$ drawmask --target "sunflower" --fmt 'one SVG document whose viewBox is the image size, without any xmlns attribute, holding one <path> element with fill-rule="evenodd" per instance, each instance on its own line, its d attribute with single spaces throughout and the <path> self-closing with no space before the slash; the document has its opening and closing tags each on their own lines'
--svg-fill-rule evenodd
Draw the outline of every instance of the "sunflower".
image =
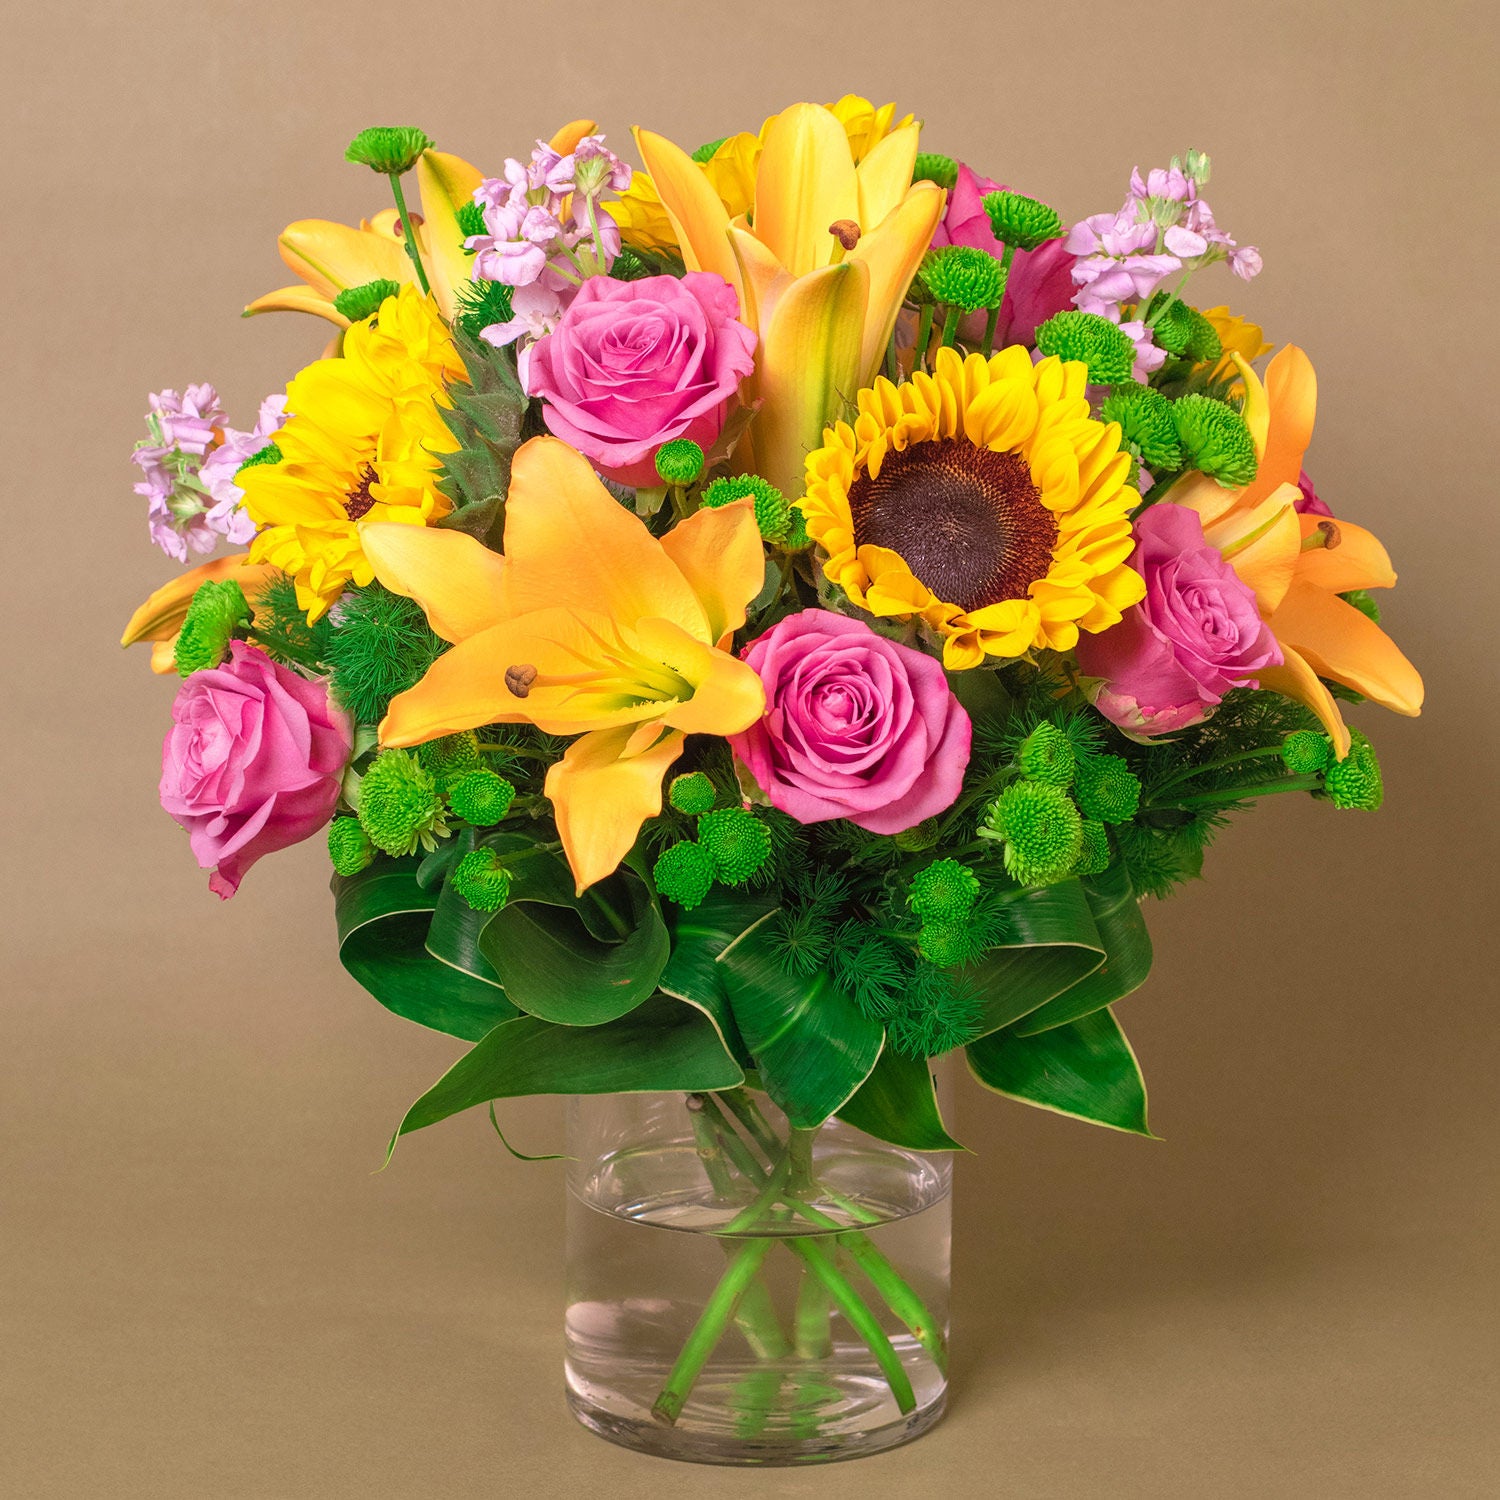
<svg viewBox="0 0 1500 1500">
<path fill-rule="evenodd" d="M 409 284 L 383 303 L 377 315 L 348 329 L 341 357 L 321 359 L 299 373 L 287 389 L 288 409 L 294 414 L 275 436 L 282 460 L 245 469 L 236 480 L 245 491 L 243 505 L 260 529 L 250 547 L 251 561 L 273 565 L 294 577 L 299 602 L 311 622 L 324 614 L 350 581 L 363 587 L 375 576 L 360 546 L 358 524 L 368 519 L 425 526 L 450 511 L 450 502 L 436 487 L 440 455 L 458 447 L 439 410 L 448 405 L 444 382 L 466 379 L 464 368 L 431 301 Z"/>
<path fill-rule="evenodd" d="M 1120 447 L 1120 429 L 1090 416 L 1085 365 L 1048 358 L 1033 366 L 1028 350 L 1013 346 L 989 358 L 942 349 L 934 371 L 897 386 L 882 378 L 858 394 L 856 420 L 825 429 L 823 446 L 806 458 L 806 493 L 800 502 L 811 535 L 827 554 L 823 571 L 856 605 L 880 617 L 921 620 L 942 639 L 944 662 L 951 671 L 978 666 L 988 657 L 1015 658 L 1034 648 L 1071 649 L 1081 631 L 1102 632 L 1144 596 L 1144 583 L 1126 563 L 1133 546 L 1129 513 L 1140 497 L 1128 482 L 1130 458 Z"/>
</svg>

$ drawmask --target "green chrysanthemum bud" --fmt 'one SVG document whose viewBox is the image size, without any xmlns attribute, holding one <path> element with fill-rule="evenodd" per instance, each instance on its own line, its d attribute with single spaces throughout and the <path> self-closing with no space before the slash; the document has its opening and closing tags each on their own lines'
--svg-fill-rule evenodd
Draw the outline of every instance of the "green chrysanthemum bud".
<svg viewBox="0 0 1500 1500">
<path fill-rule="evenodd" d="M 449 833 L 435 778 L 414 755 L 405 750 L 395 749 L 382 752 L 363 776 L 359 790 L 359 822 L 376 846 L 390 855 L 404 855 L 435 848 L 437 838 Z"/>
<path fill-rule="evenodd" d="M 709 892 L 714 880 L 714 862 L 706 850 L 697 843 L 683 841 L 667 848 L 656 860 L 653 869 L 653 879 L 659 894 L 690 910 L 697 907 Z"/>
<path fill-rule="evenodd" d="M 725 143 L 728 137 L 724 137 L 699 146 L 692 154 L 692 160 L 700 165 L 709 162 Z"/>
<path fill-rule="evenodd" d="M 1071 785 L 1075 773 L 1076 759 L 1071 743 L 1066 735 L 1051 722 L 1041 722 L 1031 731 L 1021 745 L 1016 758 L 1022 774 L 1031 779 L 1060 787 Z"/>
<path fill-rule="evenodd" d="M 239 584 L 232 580 L 204 582 L 193 594 L 175 644 L 174 653 L 177 672 L 184 678 L 197 671 L 217 666 L 222 662 L 237 629 L 250 622 L 253 613 Z"/>
<path fill-rule="evenodd" d="M 1365 589 L 1344 592 L 1339 597 L 1358 610 L 1374 623 L 1378 625 L 1381 621 L 1381 610 L 1373 596 Z"/>
<path fill-rule="evenodd" d="M 512 881 L 511 871 L 501 864 L 498 856 L 492 849 L 480 848 L 467 853 L 460 859 L 449 877 L 449 884 L 471 909 L 484 912 L 496 911 L 504 906 L 509 897 Z"/>
<path fill-rule="evenodd" d="M 715 878 L 725 885 L 739 885 L 759 871 L 771 854 L 771 837 L 769 828 L 751 813 L 741 808 L 730 808 L 704 813 L 698 820 L 698 841 L 711 859 Z"/>
<path fill-rule="evenodd" d="M 477 737 L 473 731 L 464 731 L 420 744 L 416 749 L 417 756 L 423 766 L 433 774 L 440 792 L 446 791 L 451 782 L 483 765 Z"/>
<path fill-rule="evenodd" d="M 1056 313 L 1037 329 L 1036 348 L 1042 355 L 1087 364 L 1089 383 L 1099 385 L 1113 385 L 1129 380 L 1135 361 L 1135 350 L 1129 336 L 1107 318 L 1075 309 Z"/>
<path fill-rule="evenodd" d="M 1221 341 L 1213 325 L 1196 309 L 1176 297 L 1165 304 L 1165 310 L 1157 314 L 1156 309 L 1161 306 L 1168 293 L 1158 293 L 1148 306 L 1147 319 L 1151 324 L 1154 342 L 1169 353 L 1197 364 L 1218 359 L 1222 353 Z"/>
<path fill-rule="evenodd" d="M 925 921 L 937 924 L 961 922 L 971 911 L 980 889 L 979 879 L 970 868 L 953 859 L 941 859 L 913 875 L 908 898 L 912 910 Z"/>
<path fill-rule="evenodd" d="M 1345 759 L 1331 763 L 1324 773 L 1324 794 L 1338 808 L 1375 811 L 1383 802 L 1383 780 L 1377 757 L 1367 737 L 1360 731 L 1354 729 L 1351 733 L 1351 747 Z"/>
<path fill-rule="evenodd" d="M 1037 200 L 1004 190 L 986 194 L 981 201 L 989 216 L 993 235 L 1002 243 L 1021 251 L 1031 251 L 1048 241 L 1061 237 L 1065 231 L 1060 216 L 1049 206 Z"/>
<path fill-rule="evenodd" d="M 1005 280 L 998 260 L 984 250 L 972 246 L 950 245 L 931 252 L 922 265 L 922 275 L 928 290 L 937 302 L 958 308 L 965 314 L 995 306 L 1002 299 Z"/>
<path fill-rule="evenodd" d="M 716 793 L 712 781 L 705 773 L 699 771 L 678 775 L 670 782 L 668 797 L 671 806 L 679 812 L 693 816 L 705 813 L 712 809 L 716 800 Z"/>
<path fill-rule="evenodd" d="M 956 185 L 959 164 L 951 157 L 936 153 L 919 153 L 915 159 L 912 182 L 930 181 L 949 191 Z"/>
<path fill-rule="evenodd" d="M 1124 823 L 1134 817 L 1139 805 L 1141 784 L 1122 758 L 1112 755 L 1093 755 L 1079 763 L 1073 791 L 1084 817 L 1112 824 Z"/>
<path fill-rule="evenodd" d="M 486 234 L 488 228 L 484 215 L 484 206 L 471 198 L 458 206 L 456 213 L 457 227 L 460 238 L 465 240 L 471 237 Z"/>
<path fill-rule="evenodd" d="M 967 962 L 973 955 L 973 945 L 970 936 L 962 922 L 924 924 L 919 937 L 919 944 L 922 956 L 932 963 L 941 967 L 953 967 Z"/>
<path fill-rule="evenodd" d="M 1102 421 L 1119 423 L 1125 443 L 1139 453 L 1141 460 L 1152 470 L 1176 471 L 1182 465 L 1182 453 L 1170 400 L 1152 388 L 1132 382 L 1125 382 L 1116 386 L 1102 404 L 1100 414 Z"/>
<path fill-rule="evenodd" d="M 282 462 L 283 456 L 282 451 L 276 443 L 272 440 L 245 460 L 236 471 L 236 476 L 246 469 L 265 464 L 273 464 Z"/>
<path fill-rule="evenodd" d="M 640 255 L 628 246 L 622 246 L 610 266 L 609 274 L 612 279 L 623 281 L 631 281 L 640 280 L 658 274 L 656 269 Z"/>
<path fill-rule="evenodd" d="M 936 818 L 927 818 L 910 828 L 900 831 L 893 836 L 896 847 L 906 852 L 922 852 L 934 847 L 938 841 L 939 825 Z"/>
<path fill-rule="evenodd" d="M 984 837 L 1005 839 L 1005 869 L 1023 885 L 1046 885 L 1068 876 L 1080 853 L 1082 836 L 1079 811 L 1063 788 L 1036 781 L 1022 781 L 1012 784 L 990 806 L 978 832 Z"/>
<path fill-rule="evenodd" d="M 507 778 L 487 769 L 470 770 L 454 779 L 448 787 L 449 806 L 456 816 L 477 827 L 490 827 L 502 821 L 508 812 L 516 793 L 516 788 Z"/>
<path fill-rule="evenodd" d="M 376 854 L 375 847 L 355 817 L 336 817 L 329 826 L 327 841 L 328 852 L 334 869 L 338 875 L 347 877 L 358 873 L 372 862 Z"/>
<path fill-rule="evenodd" d="M 368 127 L 359 133 L 346 148 L 345 159 L 350 162 L 365 165 L 382 175 L 403 174 L 409 170 L 424 151 L 431 149 L 434 142 L 418 127 Z"/>
<path fill-rule="evenodd" d="M 747 497 L 752 499 L 757 525 L 765 541 L 786 545 L 789 529 L 792 524 L 793 510 L 780 490 L 758 475 L 743 474 L 715 479 L 706 488 L 700 501 L 704 508 L 718 508 Z"/>
<path fill-rule="evenodd" d="M 401 284 L 391 279 L 378 279 L 357 286 L 344 289 L 335 295 L 333 303 L 335 310 L 351 322 L 358 322 L 375 314 L 386 299 L 398 295 Z"/>
<path fill-rule="evenodd" d="M 663 483 L 680 487 L 690 485 L 696 481 L 703 471 L 705 459 L 704 451 L 697 442 L 686 438 L 679 438 L 668 442 L 658 450 L 655 460 L 656 471 Z"/>
<path fill-rule="evenodd" d="M 1093 820 L 1084 820 L 1082 824 L 1082 836 L 1080 852 L 1071 873 L 1078 876 L 1090 876 L 1102 873 L 1108 868 L 1111 861 L 1111 851 L 1106 824 Z"/>
<path fill-rule="evenodd" d="M 1325 770 L 1333 760 L 1332 744 L 1327 735 L 1313 730 L 1298 730 L 1290 734 L 1284 739 L 1280 748 L 1283 762 L 1291 773 L 1301 775 L 1319 773 Z"/>
<path fill-rule="evenodd" d="M 1241 488 L 1254 480 L 1257 470 L 1257 456 L 1252 438 L 1244 418 L 1226 403 L 1200 394 L 1191 394 L 1173 403 L 1172 411 L 1185 458 L 1189 465 L 1209 475 L 1225 488 Z"/>
</svg>

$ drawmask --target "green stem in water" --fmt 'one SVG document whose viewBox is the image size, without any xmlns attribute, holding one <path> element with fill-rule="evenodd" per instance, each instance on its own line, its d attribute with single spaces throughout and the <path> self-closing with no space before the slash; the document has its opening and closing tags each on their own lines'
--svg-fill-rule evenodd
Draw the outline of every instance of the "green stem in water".
<svg viewBox="0 0 1500 1500">
<path fill-rule="evenodd" d="M 424 294 L 430 293 L 430 285 L 417 246 L 414 232 L 401 185 L 399 173 L 391 173 L 389 177 L 395 202 L 405 238 L 407 252 L 413 264 L 418 285 Z"/>
<path fill-rule="evenodd" d="M 781 1153 L 782 1145 L 753 1098 L 745 1088 L 741 1087 L 724 1091 L 717 1096 L 742 1124 L 750 1136 L 765 1153 L 771 1161 Z"/>
<path fill-rule="evenodd" d="M 775 1240 L 771 1236 L 747 1240 L 733 1252 L 728 1269 L 706 1304 L 652 1408 L 653 1418 L 666 1425 L 675 1423 L 708 1358 L 720 1340 L 741 1299 L 758 1273 Z"/>
<path fill-rule="evenodd" d="M 796 1355 L 805 1360 L 817 1360 L 829 1358 L 832 1348 L 830 1321 L 831 1300 L 821 1281 L 804 1265 L 794 1312 L 794 1340 Z"/>
</svg>

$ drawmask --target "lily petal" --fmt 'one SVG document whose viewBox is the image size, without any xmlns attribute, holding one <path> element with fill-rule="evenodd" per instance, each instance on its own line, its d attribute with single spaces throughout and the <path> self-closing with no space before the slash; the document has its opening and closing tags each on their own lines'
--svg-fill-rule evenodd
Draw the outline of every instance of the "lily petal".
<svg viewBox="0 0 1500 1500">
<path fill-rule="evenodd" d="M 825 107 L 802 103 L 784 110 L 766 130 L 757 174 L 754 219 L 756 235 L 795 277 L 829 264 L 836 244 L 829 227 L 838 220 L 860 221 L 860 193 L 846 133 L 836 117 Z"/>
<path fill-rule="evenodd" d="M 451 322 L 455 313 L 458 288 L 471 280 L 472 259 L 464 249 L 464 236 L 458 224 L 458 208 L 472 200 L 473 193 L 483 179 L 479 171 L 460 157 L 429 149 L 418 158 L 415 172 L 422 208 L 425 263 L 434 299 L 444 318 Z"/>
<path fill-rule="evenodd" d="M 567 155 L 573 151 L 584 137 L 596 133 L 598 124 L 592 119 L 577 119 L 561 127 L 550 139 L 549 146 L 560 155 Z"/>
<path fill-rule="evenodd" d="M 1337 545 L 1329 548 L 1313 548 L 1302 554 L 1298 571 L 1298 578 L 1334 593 L 1342 593 L 1358 589 L 1394 587 L 1396 579 L 1387 551 L 1374 535 L 1366 529 L 1340 519 L 1335 521 L 1338 535 Z M 1303 538 L 1313 535 L 1324 518 L 1304 514 L 1300 519 Z"/>
<path fill-rule="evenodd" d="M 668 216 L 688 270 L 714 271 L 740 291 L 739 268 L 727 240 L 730 223 L 728 212 L 699 165 L 676 145 L 653 132 L 638 128 L 633 131 L 640 154 Z"/>
<path fill-rule="evenodd" d="M 1219 523 L 1205 529 L 1205 537 L 1222 552 L 1239 578 L 1253 591 L 1262 614 L 1268 616 L 1279 606 L 1291 583 L 1300 562 L 1301 528 L 1293 504 L 1299 493 L 1294 486 L 1282 486 L 1249 510 L 1237 510 Z"/>
<path fill-rule="evenodd" d="M 514 456 L 506 510 L 506 613 L 514 615 L 549 607 L 561 600 L 579 600 L 627 627 L 644 618 L 669 618 L 699 640 L 710 640 L 707 615 L 690 585 L 640 519 L 618 504 L 577 450 L 553 437 L 536 437 L 523 444 Z"/>
<path fill-rule="evenodd" d="M 1284 647 L 1289 646 L 1321 676 L 1340 682 L 1387 708 L 1410 717 L 1420 713 L 1424 694 L 1423 683 L 1415 668 L 1378 625 L 1353 606 L 1322 589 L 1297 580 L 1269 622 Z"/>
<path fill-rule="evenodd" d="M 924 182 L 913 186 L 896 208 L 862 237 L 848 259 L 868 267 L 869 289 L 861 349 L 859 385 L 869 384 L 887 348 L 900 308 L 944 210 L 946 195 L 936 184 Z"/>
<path fill-rule="evenodd" d="M 435 632 L 449 642 L 458 643 L 486 630 L 503 619 L 502 600 L 505 560 L 469 534 L 455 530 L 387 522 L 366 522 L 359 527 L 360 545 L 379 582 L 387 588 L 420 604 Z"/>
<path fill-rule="evenodd" d="M 1348 754 L 1351 738 L 1337 702 L 1309 663 L 1294 649 L 1283 645 L 1284 664 L 1280 667 L 1261 669 L 1257 674 L 1258 685 L 1302 703 L 1315 713 L 1332 740 L 1336 756 L 1340 761 Z"/>
<path fill-rule="evenodd" d="M 181 573 L 156 590 L 134 611 L 119 642 L 123 648 L 142 641 L 159 642 L 170 641 L 179 631 L 194 593 L 205 582 L 232 579 L 240 584 L 247 597 L 253 598 L 278 570 L 268 564 L 249 563 L 248 554 L 242 553 L 217 558 Z"/>
<path fill-rule="evenodd" d="M 765 576 L 765 557 L 751 501 L 745 500 L 714 509 L 701 509 L 675 526 L 659 540 L 662 548 L 692 588 L 708 619 L 709 641 L 718 643 L 745 623 L 748 602 L 758 593 Z"/>
<path fill-rule="evenodd" d="M 243 309 L 242 316 L 247 317 L 270 311 L 287 311 L 308 313 L 325 319 L 341 329 L 349 327 L 349 320 L 335 310 L 332 302 L 310 286 L 298 284 L 273 291 L 255 299 Z"/>
<path fill-rule="evenodd" d="M 548 772 L 544 790 L 554 806 L 559 835 L 580 892 L 614 871 L 634 844 L 643 823 L 661 813 L 663 777 L 681 753 L 685 736 L 668 730 L 649 748 L 628 755 L 634 731 L 625 727 L 583 735 Z"/>
<path fill-rule="evenodd" d="M 880 141 L 857 165 L 856 174 L 860 209 L 859 222 L 865 226 L 878 226 L 902 201 L 910 189 L 917 155 L 919 128 L 913 123 L 897 129 Z"/>
<path fill-rule="evenodd" d="M 1313 366 L 1305 352 L 1295 345 L 1286 345 L 1271 360 L 1266 371 L 1265 392 L 1270 412 L 1269 431 L 1257 479 L 1260 484 L 1296 484 L 1303 466 L 1304 455 L 1312 437 L 1316 412 L 1317 384 Z"/>
<path fill-rule="evenodd" d="M 340 291 L 378 279 L 388 279 L 400 282 L 414 281 L 413 270 L 399 242 L 378 233 L 324 220 L 301 220 L 287 226 L 278 239 L 279 252 L 289 268 L 329 301 Z"/>
<path fill-rule="evenodd" d="M 636 635 L 642 649 L 660 660 L 668 663 L 694 686 L 692 697 L 662 713 L 662 723 L 685 732 L 724 735 L 739 733 L 754 725 L 766 712 L 765 688 L 755 670 L 731 654 L 694 640 L 669 621 L 647 620 L 639 623 Z"/>
</svg>

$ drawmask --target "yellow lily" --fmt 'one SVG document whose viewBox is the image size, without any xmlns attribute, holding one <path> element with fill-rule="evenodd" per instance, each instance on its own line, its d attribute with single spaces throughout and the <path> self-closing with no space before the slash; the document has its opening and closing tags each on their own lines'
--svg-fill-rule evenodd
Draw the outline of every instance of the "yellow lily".
<svg viewBox="0 0 1500 1500">
<path fill-rule="evenodd" d="M 1170 499 L 1198 512 L 1206 535 L 1254 593 L 1262 615 L 1281 647 L 1285 664 L 1258 674 L 1261 685 L 1308 705 L 1323 723 L 1341 760 L 1348 753 L 1350 737 L 1337 702 L 1320 678 L 1339 683 L 1398 713 L 1417 716 L 1423 701 L 1423 683 L 1415 668 L 1374 621 L 1339 597 L 1344 592 L 1393 586 L 1397 579 L 1383 545 L 1367 530 L 1351 523 L 1297 512 L 1298 480 L 1316 416 L 1316 376 L 1302 349 L 1288 345 L 1269 364 L 1264 384 L 1240 353 L 1230 355 L 1245 390 L 1244 416 L 1257 451 L 1257 477 L 1240 490 L 1226 489 L 1199 472 L 1186 477 L 1173 488 Z"/>
<path fill-rule="evenodd" d="M 580 454 L 557 439 L 538 436 L 515 454 L 507 502 L 503 558 L 459 531 L 380 523 L 362 525 L 361 544 L 381 584 L 422 604 L 435 631 L 454 644 L 416 686 L 394 698 L 379 731 L 382 745 L 409 746 L 490 723 L 531 723 L 547 734 L 579 736 L 547 774 L 545 788 L 579 892 L 611 873 L 630 850 L 643 823 L 661 811 L 663 779 L 689 733 L 729 735 L 746 729 L 764 713 L 764 691 L 756 673 L 727 650 L 765 576 L 762 546 L 749 500 L 694 514 L 658 540 L 608 493 Z"/>
<path fill-rule="evenodd" d="M 392 207 L 353 227 L 326 220 L 302 220 L 289 225 L 277 239 L 281 258 L 303 282 L 268 293 L 246 305 L 245 317 L 269 311 L 298 311 L 320 316 L 342 330 L 350 323 L 333 305 L 338 292 L 376 280 L 415 283 L 415 271 L 407 254 L 397 211 Z M 483 180 L 480 171 L 458 156 L 429 149 L 420 156 L 414 170 L 422 214 L 413 216 L 415 237 L 439 312 L 450 322 L 456 312 L 457 289 L 470 279 L 472 262 L 464 249 L 456 214 Z M 553 136 L 550 145 L 564 155 L 596 127 L 592 120 L 572 121 Z"/>
<path fill-rule="evenodd" d="M 206 582 L 233 579 L 252 601 L 277 570 L 268 565 L 250 562 L 248 555 L 243 553 L 217 558 L 186 571 L 153 592 L 132 615 L 120 639 L 122 648 L 141 642 L 152 642 L 151 667 L 153 672 L 165 675 L 176 671 L 174 647 L 191 599 L 199 586 Z"/>
<path fill-rule="evenodd" d="M 823 428 L 873 377 L 888 343 L 900 307 L 942 213 L 946 194 L 932 182 L 911 183 L 919 128 L 910 122 L 890 132 L 856 163 L 846 128 L 832 110 L 798 103 L 774 118 L 766 129 L 756 173 L 753 217 L 731 216 L 697 163 L 672 143 L 646 130 L 635 131 L 639 150 L 669 216 L 688 269 L 716 272 L 736 288 L 745 322 L 761 336 L 755 372 L 744 388 L 745 399 L 759 407 L 749 438 L 755 469 L 790 496 L 800 495 L 805 455 L 821 444 Z"/>
</svg>

